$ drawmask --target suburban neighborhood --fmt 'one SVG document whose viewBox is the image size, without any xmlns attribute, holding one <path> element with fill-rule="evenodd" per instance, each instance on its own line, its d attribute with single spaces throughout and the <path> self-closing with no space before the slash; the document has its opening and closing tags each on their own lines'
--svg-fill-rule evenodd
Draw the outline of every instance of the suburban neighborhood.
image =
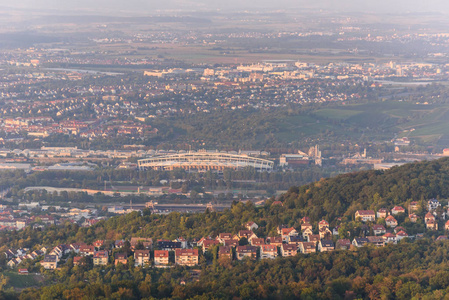
<svg viewBox="0 0 449 300">
<path fill-rule="evenodd" d="M 164 239 L 154 239 L 146 237 L 132 237 L 128 240 L 118 240 L 114 241 L 98 240 L 89 245 L 82 242 L 59 245 L 53 247 L 43 246 L 38 249 L 8 249 L 4 254 L 8 260 L 8 267 L 21 269 L 21 263 L 26 260 L 38 261 L 43 269 L 54 270 L 67 263 L 70 259 L 75 267 L 90 262 L 94 268 L 111 264 L 132 264 L 136 267 L 149 267 L 164 268 L 176 265 L 192 267 L 200 264 L 201 257 L 206 257 L 206 262 L 210 259 L 228 260 L 261 259 L 271 259 L 322 252 L 354 250 L 359 247 L 369 246 L 380 247 L 401 242 L 403 238 L 418 239 L 423 236 L 425 232 L 418 232 L 409 235 L 398 219 L 410 223 L 423 222 L 427 232 L 438 232 L 438 223 L 444 223 L 444 231 L 449 233 L 449 220 L 445 221 L 449 211 L 444 211 L 440 202 L 436 199 L 431 199 L 423 202 L 414 201 L 410 202 L 406 209 L 400 206 L 395 206 L 391 209 L 381 208 L 376 211 L 372 210 L 357 210 L 354 214 L 354 221 L 360 223 L 359 236 L 350 236 L 349 231 L 344 233 L 344 223 L 331 228 L 327 220 L 321 220 L 313 225 L 310 217 L 304 217 L 299 221 L 302 225 L 298 228 L 281 225 L 277 226 L 277 235 L 260 237 L 256 233 L 259 225 L 252 221 L 242 224 L 242 229 L 235 233 L 227 232 L 220 233 L 216 236 L 208 236 L 190 240 L 180 237 L 174 240 Z M 448 239 L 447 235 L 440 235 L 435 239 L 439 241 Z M 48 222 L 51 218 L 40 217 Z M 419 218 L 417 214 L 425 215 Z M 273 201 L 273 205 L 279 205 Z M 422 203 L 428 204 L 423 207 Z"/>
</svg>

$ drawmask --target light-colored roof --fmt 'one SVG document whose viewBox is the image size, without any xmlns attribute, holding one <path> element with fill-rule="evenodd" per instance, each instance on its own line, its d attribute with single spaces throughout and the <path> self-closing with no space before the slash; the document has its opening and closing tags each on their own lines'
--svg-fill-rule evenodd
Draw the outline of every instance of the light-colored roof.
<svg viewBox="0 0 449 300">
<path fill-rule="evenodd" d="M 264 159 L 257 158 L 244 155 L 239 155 L 216 152 L 187 152 L 189 153 L 184 153 L 160 156 L 144 159 L 138 161 L 139 168 L 152 168 L 185 167 L 194 169 L 195 168 L 213 167 L 236 168 L 242 168 L 250 166 L 256 169 L 270 170 L 274 167 L 274 162 Z"/>
</svg>

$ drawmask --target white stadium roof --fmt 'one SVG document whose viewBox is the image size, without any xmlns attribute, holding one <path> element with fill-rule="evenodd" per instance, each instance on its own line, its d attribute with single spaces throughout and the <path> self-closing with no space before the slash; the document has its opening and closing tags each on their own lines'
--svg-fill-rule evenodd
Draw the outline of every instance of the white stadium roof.
<svg viewBox="0 0 449 300">
<path fill-rule="evenodd" d="M 245 155 L 240 155 L 218 152 L 190 152 L 186 153 L 173 154 L 160 156 L 139 160 L 138 163 L 139 169 L 147 169 L 170 170 L 177 168 L 180 168 L 190 170 L 221 170 L 225 168 L 239 169 L 247 167 L 253 167 L 257 170 L 262 171 L 268 171 L 273 169 L 274 163 L 268 160 L 252 157 Z"/>
</svg>

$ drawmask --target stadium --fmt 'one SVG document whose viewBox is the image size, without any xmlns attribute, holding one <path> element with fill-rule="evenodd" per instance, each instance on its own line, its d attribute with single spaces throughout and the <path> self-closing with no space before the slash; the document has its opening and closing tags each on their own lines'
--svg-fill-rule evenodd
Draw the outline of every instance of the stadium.
<svg viewBox="0 0 449 300">
<path fill-rule="evenodd" d="M 196 172 L 214 171 L 219 172 L 227 168 L 230 168 L 236 170 L 248 167 L 252 167 L 258 171 L 268 171 L 273 170 L 274 162 L 267 160 L 244 155 L 240 155 L 217 152 L 187 152 L 189 153 L 174 154 L 138 160 L 138 166 L 140 170 L 152 169 L 157 170 L 171 170 L 179 168 L 189 171 Z"/>
</svg>

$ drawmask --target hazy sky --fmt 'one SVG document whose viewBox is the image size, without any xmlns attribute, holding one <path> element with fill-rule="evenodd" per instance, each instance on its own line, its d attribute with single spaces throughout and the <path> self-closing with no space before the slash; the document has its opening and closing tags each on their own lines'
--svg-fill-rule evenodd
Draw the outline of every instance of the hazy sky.
<svg viewBox="0 0 449 300">
<path fill-rule="evenodd" d="M 218 9 L 225 10 L 252 10 L 256 11 L 265 10 L 284 10 L 308 8 L 322 9 L 338 11 L 362 11 L 383 13 L 394 12 L 449 12 L 449 0 L 273 0 L 159 0 L 13 0 L 0 0 L 0 6 L 9 7 L 35 9 L 52 9 L 60 11 L 63 13 L 71 13 L 75 10 L 92 10 L 108 12 L 115 11 L 136 11 L 142 13 L 150 14 L 158 10 L 214 10 Z"/>
</svg>

